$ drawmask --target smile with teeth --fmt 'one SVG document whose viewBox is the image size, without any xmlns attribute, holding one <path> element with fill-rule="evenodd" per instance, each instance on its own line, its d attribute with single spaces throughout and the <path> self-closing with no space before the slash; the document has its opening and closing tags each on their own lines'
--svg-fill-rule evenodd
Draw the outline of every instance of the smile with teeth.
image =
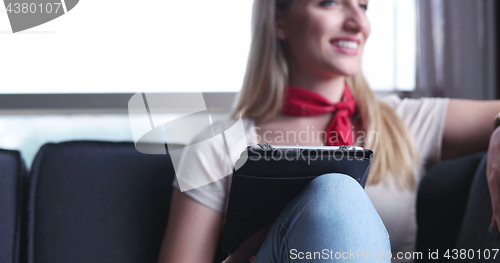
<svg viewBox="0 0 500 263">
<path fill-rule="evenodd" d="M 359 46 L 359 44 L 357 42 L 353 41 L 340 40 L 338 41 L 333 42 L 333 46 L 334 45 L 341 48 L 353 49 L 357 49 Z"/>
</svg>

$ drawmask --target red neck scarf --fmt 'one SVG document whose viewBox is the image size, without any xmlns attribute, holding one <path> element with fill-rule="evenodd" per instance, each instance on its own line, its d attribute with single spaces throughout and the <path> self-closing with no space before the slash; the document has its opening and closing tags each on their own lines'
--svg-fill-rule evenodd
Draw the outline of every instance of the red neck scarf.
<svg viewBox="0 0 500 263">
<path fill-rule="evenodd" d="M 332 103 L 328 99 L 317 93 L 304 89 L 291 86 L 286 87 L 285 99 L 283 107 L 281 111 L 286 114 L 301 116 L 313 116 L 320 115 L 331 112 L 335 112 L 334 116 L 326 132 L 327 136 L 327 145 L 334 146 L 349 145 L 353 145 L 353 132 L 349 117 L 354 114 L 356 106 L 356 102 L 346 85 L 344 89 L 343 97 L 341 101 L 336 103 Z"/>
</svg>

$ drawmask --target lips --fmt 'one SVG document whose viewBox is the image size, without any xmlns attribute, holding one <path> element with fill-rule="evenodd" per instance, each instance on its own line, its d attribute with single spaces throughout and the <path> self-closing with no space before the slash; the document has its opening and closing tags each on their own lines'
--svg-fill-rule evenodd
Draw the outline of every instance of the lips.
<svg viewBox="0 0 500 263">
<path fill-rule="evenodd" d="M 341 53 L 348 55 L 357 55 L 359 50 L 360 43 L 360 39 L 350 38 L 335 38 L 337 39 L 332 39 L 330 42 L 335 50 Z"/>
</svg>

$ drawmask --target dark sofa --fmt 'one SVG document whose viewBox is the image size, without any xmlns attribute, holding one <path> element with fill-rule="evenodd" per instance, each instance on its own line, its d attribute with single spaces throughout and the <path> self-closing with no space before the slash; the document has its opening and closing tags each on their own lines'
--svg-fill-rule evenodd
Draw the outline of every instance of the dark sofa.
<svg viewBox="0 0 500 263">
<path fill-rule="evenodd" d="M 75 141 L 43 146 L 37 155 L 25 184 L 21 183 L 26 177 L 19 153 L 11 151 L 6 153 L 0 151 L 0 201 L 7 200 L 7 204 L 0 215 L 0 254 L 3 262 L 21 263 L 114 262 L 130 262 L 155 263 L 167 223 L 174 171 L 169 155 L 148 155 L 139 153 L 131 142 L 118 143 L 87 141 Z M 466 247 L 473 241 L 477 247 L 483 248 L 500 244 L 495 236 L 487 233 L 491 212 L 488 192 L 484 190 L 484 180 L 485 152 L 441 162 L 428 169 L 428 174 L 422 181 L 418 192 L 417 213 L 418 230 L 417 249 L 425 254 L 430 250 Z M 219 249 L 215 262 L 221 262 L 225 256 Z M 443 258 L 432 262 L 448 262 Z M 485 202 L 480 206 L 473 202 Z M 24 199 L 22 193 L 27 193 Z"/>
</svg>

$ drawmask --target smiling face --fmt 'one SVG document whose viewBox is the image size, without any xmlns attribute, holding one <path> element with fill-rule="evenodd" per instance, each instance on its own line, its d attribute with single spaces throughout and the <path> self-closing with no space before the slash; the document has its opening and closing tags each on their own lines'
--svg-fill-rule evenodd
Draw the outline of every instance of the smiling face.
<svg viewBox="0 0 500 263">
<path fill-rule="evenodd" d="M 306 71 L 323 76 L 353 76 L 361 69 L 361 55 L 367 39 L 370 33 L 370 25 L 365 12 L 369 0 L 295 0 L 285 12 L 278 12 L 277 37 L 284 41 L 291 64 L 291 71 Z"/>
</svg>

